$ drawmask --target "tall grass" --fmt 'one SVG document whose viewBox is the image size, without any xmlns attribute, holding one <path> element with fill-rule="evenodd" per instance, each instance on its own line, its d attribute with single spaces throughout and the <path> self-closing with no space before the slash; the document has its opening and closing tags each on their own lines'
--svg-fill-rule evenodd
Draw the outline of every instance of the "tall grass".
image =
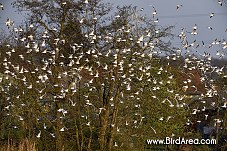
<svg viewBox="0 0 227 151">
<path fill-rule="evenodd" d="M 19 144 L 16 144 L 16 143 L 12 141 L 8 141 L 8 143 L 2 146 L 0 146 L 0 151 L 37 151 L 35 142 L 27 139 L 22 140 Z"/>
</svg>

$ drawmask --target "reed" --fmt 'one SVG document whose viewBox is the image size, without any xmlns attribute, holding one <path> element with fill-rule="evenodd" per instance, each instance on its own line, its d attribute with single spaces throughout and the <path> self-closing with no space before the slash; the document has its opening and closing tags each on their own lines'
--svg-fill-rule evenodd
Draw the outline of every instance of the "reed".
<svg viewBox="0 0 227 151">
<path fill-rule="evenodd" d="M 14 142 L 11 140 L 8 141 L 8 143 L 0 147 L 0 151 L 37 151 L 35 142 L 31 140 L 27 139 L 23 139 L 23 140 L 18 143 L 18 144 Z"/>
</svg>

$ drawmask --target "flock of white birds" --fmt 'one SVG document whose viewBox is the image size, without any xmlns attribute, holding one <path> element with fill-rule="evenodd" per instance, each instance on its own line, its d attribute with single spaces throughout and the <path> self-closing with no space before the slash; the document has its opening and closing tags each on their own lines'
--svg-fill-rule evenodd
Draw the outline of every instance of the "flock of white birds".
<svg viewBox="0 0 227 151">
<path fill-rule="evenodd" d="M 49 97 L 48 91 L 56 89 L 58 92 L 52 95 L 54 101 L 61 99 L 68 98 L 68 103 L 75 107 L 78 103 L 71 97 L 78 92 L 78 82 L 84 82 L 84 86 L 88 88 L 89 92 L 83 96 L 85 101 L 85 106 L 91 107 L 98 115 L 102 114 L 104 110 L 106 110 L 105 106 L 94 104 L 89 95 L 97 92 L 97 86 L 104 86 L 108 83 L 112 84 L 116 83 L 115 88 L 120 82 L 120 87 L 126 89 L 120 93 L 119 103 L 124 103 L 124 100 L 136 100 L 135 108 L 140 108 L 140 97 L 144 89 L 133 87 L 133 82 L 136 80 L 142 83 L 147 83 L 153 86 L 150 90 L 153 98 L 158 100 L 163 103 L 167 103 L 171 107 L 184 107 L 189 105 L 182 101 L 187 97 L 185 94 L 179 94 L 171 87 L 166 88 L 167 93 L 174 94 L 173 100 L 167 98 L 163 99 L 156 96 L 156 92 L 163 88 L 175 78 L 173 74 L 168 74 L 167 68 L 161 67 L 156 70 L 151 64 L 145 63 L 142 65 L 138 64 L 144 58 L 153 56 L 159 54 L 155 44 L 159 42 L 157 38 L 151 42 L 148 41 L 153 31 L 147 31 L 136 39 L 126 39 L 119 37 L 116 42 L 121 43 L 128 41 L 133 41 L 139 45 L 141 45 L 141 49 L 151 50 L 147 53 L 146 51 L 133 51 L 129 48 L 121 49 L 110 49 L 106 52 L 102 52 L 94 47 L 85 52 L 81 51 L 84 47 L 84 44 L 80 44 L 74 43 L 69 45 L 74 52 L 67 56 L 70 61 L 66 66 L 64 62 L 55 62 L 58 58 L 67 58 L 61 51 L 60 47 L 66 43 L 65 39 L 55 38 L 54 41 L 55 49 L 51 50 L 47 47 L 46 41 L 50 36 L 49 30 L 45 30 L 42 36 L 43 39 L 41 43 L 35 40 L 34 35 L 30 35 L 22 37 L 16 37 L 16 40 L 24 44 L 25 53 L 18 54 L 17 50 L 12 45 L 7 45 L 8 49 L 4 58 L 1 62 L 4 70 L 1 73 L 0 82 L 7 81 L 8 86 L 1 86 L 1 93 L 4 93 L 9 103 L 5 108 L 6 111 L 19 105 L 13 104 L 15 99 L 26 99 L 27 93 L 37 95 L 40 101 Z M 223 74 L 227 66 L 219 67 L 211 66 L 212 57 L 208 51 L 198 56 L 191 54 L 191 49 L 196 50 L 198 47 L 208 49 L 216 45 L 220 45 L 222 49 L 216 51 L 216 55 L 220 58 L 225 58 L 227 45 L 226 41 L 217 39 L 207 46 L 202 42 L 194 41 L 188 44 L 187 37 L 199 34 L 196 23 L 190 32 L 183 28 L 178 36 L 182 42 L 182 46 L 169 55 L 165 58 L 171 62 L 176 61 L 181 58 L 182 50 L 187 51 L 184 60 L 184 64 L 182 70 L 189 71 L 198 70 L 201 74 L 200 81 L 205 84 L 206 93 L 199 96 L 202 98 L 212 98 L 220 95 L 215 85 L 215 80 L 208 76 L 213 74 L 221 76 L 226 80 L 227 76 Z M 105 39 L 106 44 L 113 42 L 114 34 L 110 33 L 103 37 L 98 35 L 92 30 L 84 35 L 90 43 L 95 45 L 96 39 Z M 40 65 L 35 67 L 32 59 L 28 57 L 31 54 L 37 54 L 49 56 L 48 59 L 42 59 Z M 23 29 L 15 26 L 12 20 L 9 17 L 5 23 L 8 29 L 13 29 L 16 36 L 23 32 Z M 222 97 L 220 102 L 213 101 L 211 104 L 214 108 L 226 108 L 227 102 L 226 98 Z M 193 79 L 189 78 L 183 81 L 184 85 L 182 89 L 185 91 L 192 88 L 197 91 L 196 85 L 190 85 Z M 125 126 L 131 124 L 136 128 L 146 117 L 141 116 L 139 120 L 129 121 L 125 119 Z M 114 110 L 116 103 L 116 91 L 109 96 L 110 104 L 110 108 Z M 151 11 L 154 23 L 158 23 L 157 11 L 154 6 Z M 80 116 L 86 120 L 86 126 L 90 126 L 92 123 L 91 117 L 85 115 Z M 64 118 L 69 112 L 63 107 L 57 110 Z M 120 33 L 130 33 L 131 28 L 123 27 L 117 31 Z M 18 95 L 12 96 L 9 92 L 11 86 L 18 90 Z M 160 117 L 160 121 L 166 120 L 167 122 L 172 119 L 174 115 L 166 117 Z M 194 108 L 191 114 L 197 114 L 205 109 Z M 23 64 L 13 64 L 15 57 L 17 53 L 18 58 Z M 223 0 L 218 0 L 217 3 L 221 6 L 226 5 Z M 184 6 L 180 4 L 176 6 L 176 10 L 180 11 Z M 60 70 L 56 72 L 53 66 L 59 64 Z M 168 78 L 163 80 L 159 77 L 164 74 L 168 75 Z M 27 106 L 26 101 L 19 106 L 19 109 Z M 227 119 L 215 119 L 215 122 L 222 122 Z M 208 17 L 212 18 L 215 17 L 215 13 L 211 13 Z M 51 82 L 54 75 L 58 80 L 55 82 Z M 67 130 L 66 126 L 62 125 L 61 131 Z M 112 59 L 110 64 L 104 60 L 110 58 Z M 87 79 L 82 76 L 84 72 L 88 74 Z M 37 138 L 41 137 L 41 130 L 38 131 Z M 0 9 L 4 11 L 4 6 L 0 3 Z M 20 81 L 15 85 L 12 79 Z M 65 84 L 67 79 L 71 79 L 69 84 Z M 22 116 L 18 115 L 20 121 L 24 120 Z M 121 15 L 116 15 L 115 19 L 121 18 Z M 89 0 L 85 0 L 84 3 L 89 5 Z M 44 123 L 43 127 L 45 130 L 48 126 Z M 131 61 L 126 57 L 132 55 Z M 125 98 L 124 93 L 131 94 Z M 150 128 L 156 133 L 155 127 Z M 79 22 L 83 24 L 84 17 Z M 32 23 L 29 28 L 35 28 Z M 20 90 L 19 83 L 24 90 Z M 67 2 L 63 2 L 62 5 L 67 5 Z M 118 146 L 116 141 L 113 146 Z M 58 31 L 54 27 L 52 31 Z M 158 29 L 154 33 L 159 34 Z M 93 20 L 98 20 L 94 16 Z M 212 26 L 208 28 L 212 31 Z M 206 120 L 209 115 L 205 115 Z M 118 133 L 121 128 L 117 128 Z M 144 11 L 142 7 L 140 11 Z M 53 133 L 50 134 L 55 137 Z M 140 115 L 138 112 L 136 115 Z M 114 127 L 113 123 L 111 126 Z"/>
</svg>

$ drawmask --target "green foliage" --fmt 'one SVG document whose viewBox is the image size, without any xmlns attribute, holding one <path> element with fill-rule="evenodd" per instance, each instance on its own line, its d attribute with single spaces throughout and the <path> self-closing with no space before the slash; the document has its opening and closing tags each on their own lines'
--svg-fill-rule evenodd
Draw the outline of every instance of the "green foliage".
<svg viewBox="0 0 227 151">
<path fill-rule="evenodd" d="M 31 2 L 17 0 L 14 5 L 21 9 L 29 10 L 31 13 L 27 21 L 28 26 L 20 32 L 12 36 L 18 37 L 18 42 L 5 47 L 1 55 L 2 80 L 1 85 L 1 106 L 3 117 L 1 121 L 1 138 L 6 139 L 12 139 L 19 142 L 26 138 L 35 140 L 38 150 L 54 150 L 58 151 L 65 150 L 143 150 L 145 139 L 185 136 L 184 129 L 188 113 L 185 107 L 189 100 L 180 87 L 178 79 L 179 71 L 168 64 L 162 64 L 161 58 L 158 54 L 164 51 L 171 53 L 170 43 L 161 40 L 172 36 L 170 32 L 172 27 L 162 28 L 157 29 L 156 25 L 152 21 L 140 15 L 138 10 L 130 6 L 118 8 L 115 14 L 111 15 L 112 7 L 108 4 L 104 4 L 97 0 L 91 1 L 88 5 L 82 1 L 67 1 L 65 5 L 61 1 Z"/>
</svg>

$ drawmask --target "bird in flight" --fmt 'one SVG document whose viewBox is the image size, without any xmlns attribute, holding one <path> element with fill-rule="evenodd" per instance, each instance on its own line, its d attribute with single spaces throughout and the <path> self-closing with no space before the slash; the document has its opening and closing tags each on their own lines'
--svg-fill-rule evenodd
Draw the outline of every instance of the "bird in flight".
<svg viewBox="0 0 227 151">
<path fill-rule="evenodd" d="M 210 16 L 210 18 L 214 17 L 214 13 L 211 13 Z"/>
<path fill-rule="evenodd" d="M 41 131 L 39 131 L 38 135 L 35 137 L 40 138 L 41 136 Z"/>
<path fill-rule="evenodd" d="M 153 5 L 153 12 L 152 15 L 154 19 L 157 14 L 157 11 Z"/>
<path fill-rule="evenodd" d="M 8 29 L 10 28 L 11 22 L 9 18 L 8 18 L 6 22 L 5 23 Z"/>
<path fill-rule="evenodd" d="M 4 7 L 2 3 L 0 3 L 0 6 L 1 10 L 4 10 Z"/>
<path fill-rule="evenodd" d="M 218 0 L 218 4 L 221 6 L 223 6 L 224 1 L 222 0 Z"/>
<path fill-rule="evenodd" d="M 184 6 L 180 4 L 178 4 L 176 8 L 176 10 L 178 10 L 182 7 Z"/>
<path fill-rule="evenodd" d="M 209 26 L 208 29 L 213 30 L 213 28 Z"/>
<path fill-rule="evenodd" d="M 193 28 L 193 31 L 190 33 L 193 35 L 197 35 L 198 34 L 197 31 L 197 25 L 195 24 Z"/>
</svg>

